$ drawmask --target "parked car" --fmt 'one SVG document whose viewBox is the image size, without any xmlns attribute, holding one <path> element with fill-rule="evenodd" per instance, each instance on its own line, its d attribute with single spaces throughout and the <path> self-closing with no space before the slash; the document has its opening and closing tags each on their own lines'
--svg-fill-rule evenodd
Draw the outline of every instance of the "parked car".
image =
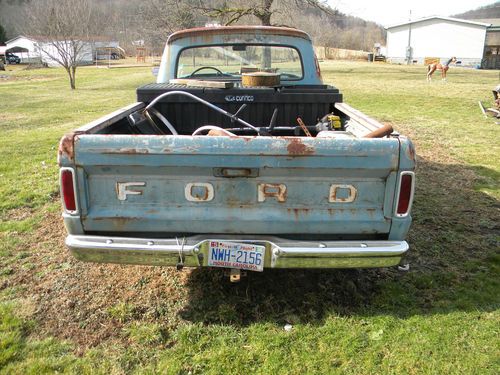
<svg viewBox="0 0 500 375">
<path fill-rule="evenodd" d="M 20 57 L 12 53 L 7 52 L 5 56 L 6 63 L 9 64 L 20 64 L 21 62 L 21 61 Z"/>
<path fill-rule="evenodd" d="M 62 137 L 58 157 L 64 220 L 68 233 L 66 244 L 77 258 L 85 261 L 135 264 L 230 268 L 233 276 L 238 276 L 241 270 L 262 271 L 266 268 L 319 268 L 384 267 L 397 265 L 409 247 L 405 239 L 410 226 L 414 185 L 415 151 L 409 139 L 342 102 L 342 95 L 336 87 L 324 84 L 310 37 L 300 30 L 279 27 L 215 27 L 177 31 L 168 39 L 155 83 L 137 88 L 137 101 Z"/>
</svg>

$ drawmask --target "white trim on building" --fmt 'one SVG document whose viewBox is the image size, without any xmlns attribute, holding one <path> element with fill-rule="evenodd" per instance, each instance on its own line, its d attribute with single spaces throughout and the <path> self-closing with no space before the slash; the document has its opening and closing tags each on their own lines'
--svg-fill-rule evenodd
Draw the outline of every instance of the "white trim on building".
<svg viewBox="0 0 500 375">
<path fill-rule="evenodd" d="M 491 24 L 482 22 L 479 22 L 467 20 L 448 17 L 440 16 L 429 16 L 431 17 L 427 17 L 414 20 L 396 24 L 390 25 L 385 27 L 385 29 L 388 29 L 406 25 L 422 22 L 429 20 L 435 19 L 439 19 L 447 21 L 455 22 L 487 27 L 487 26 L 491 26 Z"/>
</svg>

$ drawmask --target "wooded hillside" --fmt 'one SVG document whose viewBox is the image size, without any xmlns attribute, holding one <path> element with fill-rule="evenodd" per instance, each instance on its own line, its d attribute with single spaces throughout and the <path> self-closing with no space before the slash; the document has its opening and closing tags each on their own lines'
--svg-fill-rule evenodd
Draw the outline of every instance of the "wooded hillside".
<svg viewBox="0 0 500 375">
<path fill-rule="evenodd" d="M 453 17 L 472 20 L 475 19 L 489 19 L 500 18 L 500 1 L 495 2 L 495 3 L 488 5 L 472 10 L 459 14 L 453 16 Z"/>
<path fill-rule="evenodd" d="M 160 52 L 168 35 L 174 31 L 185 28 L 203 26 L 207 23 L 231 24 L 261 24 L 260 11 L 268 6 L 270 24 L 274 25 L 295 27 L 306 31 L 312 36 L 316 44 L 330 47 L 371 50 L 374 43 L 385 43 L 385 31 L 381 25 L 355 17 L 349 16 L 329 7 L 324 1 L 318 0 L 232 0 L 228 1 L 214 0 L 201 1 L 197 0 L 110 0 L 105 2 L 97 0 L 87 0 L 102 13 L 104 34 L 120 41 L 121 45 L 126 49 L 132 47 L 132 41 L 142 40 L 155 51 Z M 5 28 L 7 39 L 25 33 L 26 28 L 24 15 L 26 9 L 32 7 L 37 0 L 0 0 L 0 24 Z M 229 18 L 235 14 L 239 15 L 236 20 Z M 224 11 L 208 11 L 207 9 L 220 9 Z"/>
</svg>

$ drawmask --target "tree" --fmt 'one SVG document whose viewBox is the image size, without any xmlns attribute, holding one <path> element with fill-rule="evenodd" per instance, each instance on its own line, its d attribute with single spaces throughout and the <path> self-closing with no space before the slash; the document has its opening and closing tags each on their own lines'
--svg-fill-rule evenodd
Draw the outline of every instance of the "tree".
<svg viewBox="0 0 500 375">
<path fill-rule="evenodd" d="M 182 1 L 174 0 L 150 0 L 143 3 L 140 9 L 140 14 L 142 22 L 142 31 L 152 44 L 163 44 L 171 33 L 181 29 L 190 28 L 195 26 L 195 16 L 192 11 L 192 1 L 186 0 Z"/>
<path fill-rule="evenodd" d="M 263 26 L 268 26 L 277 25 L 272 23 L 272 17 L 276 14 L 289 13 L 291 8 L 312 8 L 333 16 L 337 12 L 319 0 L 281 0 L 276 2 L 273 0 L 250 0 L 214 1 L 210 2 L 200 0 L 197 9 L 207 16 L 218 19 L 223 22 L 226 26 L 236 23 L 247 16 L 252 16 L 258 19 Z M 271 48 L 264 48 L 262 58 L 262 67 L 270 67 L 271 63 Z M 293 17 L 285 17 L 290 19 Z"/>
<path fill-rule="evenodd" d="M 299 8 L 303 8 L 307 7 L 314 8 L 331 15 L 335 15 L 336 11 L 328 6 L 325 1 L 317 0 L 281 0 L 276 2 L 273 0 L 248 0 L 218 1 L 208 2 L 204 0 L 200 0 L 199 4 L 196 8 L 210 17 L 215 18 L 223 22 L 226 26 L 236 23 L 246 16 L 253 16 L 257 18 L 263 26 L 267 26 L 276 25 L 272 20 L 273 15 L 279 13 L 285 9 L 292 7 Z"/>
<path fill-rule="evenodd" d="M 95 36 L 98 34 L 103 23 L 89 0 L 39 0 L 27 5 L 27 33 L 36 37 L 40 51 L 55 61 L 65 69 L 68 75 L 71 89 L 76 89 L 76 71 L 87 51 L 93 45 Z"/>
</svg>

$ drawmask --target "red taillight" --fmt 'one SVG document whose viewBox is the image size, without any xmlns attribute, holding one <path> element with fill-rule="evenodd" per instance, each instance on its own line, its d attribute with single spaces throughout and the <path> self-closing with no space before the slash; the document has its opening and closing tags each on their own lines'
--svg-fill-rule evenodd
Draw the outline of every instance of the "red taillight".
<svg viewBox="0 0 500 375">
<path fill-rule="evenodd" d="M 401 175 L 399 192 L 398 203 L 396 213 L 399 216 L 403 216 L 407 215 L 411 206 L 412 199 L 413 193 L 413 173 L 406 173 L 402 172 L 405 173 Z"/>
<path fill-rule="evenodd" d="M 65 169 L 61 171 L 61 188 L 62 196 L 64 204 L 65 211 L 76 211 L 76 200 L 74 186 L 73 170 L 69 169 Z"/>
</svg>

